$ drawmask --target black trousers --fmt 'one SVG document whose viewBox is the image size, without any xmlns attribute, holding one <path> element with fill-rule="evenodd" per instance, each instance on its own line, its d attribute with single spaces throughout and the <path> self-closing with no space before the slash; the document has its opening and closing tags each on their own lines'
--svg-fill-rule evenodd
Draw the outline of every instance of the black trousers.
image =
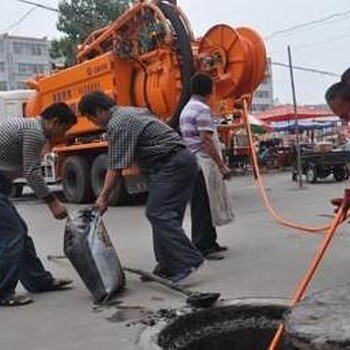
<svg viewBox="0 0 350 350">
<path fill-rule="evenodd" d="M 196 159 L 188 150 L 184 149 L 173 156 L 173 158 L 164 164 L 158 172 L 153 176 L 149 185 L 149 192 L 146 210 L 146 215 L 152 226 L 154 253 L 160 269 L 172 275 L 179 273 L 186 269 L 199 266 L 203 261 L 202 255 L 191 241 L 186 235 L 182 227 L 183 220 L 186 206 L 191 197 L 191 194 L 198 170 Z"/>
<path fill-rule="evenodd" d="M 202 171 L 200 171 L 197 176 L 194 187 L 191 204 L 192 237 L 192 240 L 195 245 L 201 252 L 205 254 L 207 250 L 211 248 L 215 244 L 217 239 L 217 235 L 215 227 L 213 226 L 208 194 L 207 192 L 205 180 Z"/>
<path fill-rule="evenodd" d="M 6 299 L 12 296 L 15 292 L 16 286 L 19 280 L 25 288 L 31 292 L 38 292 L 48 285 L 52 283 L 53 277 L 44 267 L 37 255 L 35 249 L 32 239 L 28 234 L 28 230 L 26 224 L 12 203 L 6 196 L 10 192 L 11 182 L 0 173 L 0 298 Z"/>
</svg>

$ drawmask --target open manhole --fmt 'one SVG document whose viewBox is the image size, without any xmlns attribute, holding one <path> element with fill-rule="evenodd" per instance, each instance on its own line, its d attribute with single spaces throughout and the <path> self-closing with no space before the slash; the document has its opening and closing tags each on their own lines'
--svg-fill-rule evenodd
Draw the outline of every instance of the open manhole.
<svg viewBox="0 0 350 350">
<path fill-rule="evenodd" d="M 185 314 L 177 318 L 161 330 L 158 337 L 158 345 L 161 349 L 170 350 L 266 350 L 285 313 L 288 309 L 287 303 L 281 302 L 265 302 L 255 300 L 251 302 L 241 302 L 205 309 Z M 294 349 L 283 339 L 278 350 L 290 350 Z"/>
</svg>

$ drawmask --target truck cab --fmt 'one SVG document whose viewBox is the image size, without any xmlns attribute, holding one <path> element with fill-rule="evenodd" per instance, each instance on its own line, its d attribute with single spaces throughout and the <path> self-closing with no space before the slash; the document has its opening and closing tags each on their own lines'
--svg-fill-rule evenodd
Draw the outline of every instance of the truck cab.
<svg viewBox="0 0 350 350">
<path fill-rule="evenodd" d="M 9 117 L 25 117 L 25 110 L 28 99 L 32 97 L 35 93 L 35 90 L 31 90 L 27 89 L 28 90 L 18 90 L 4 91 L 0 91 L 0 118 Z"/>
<path fill-rule="evenodd" d="M 21 117 L 26 117 L 26 113 L 25 113 L 28 100 L 33 97 L 36 91 L 31 89 L 25 89 L 21 90 L 0 91 L 0 123 L 4 118 Z M 55 161 L 54 157 L 52 153 L 48 152 L 48 153 L 44 155 L 42 163 L 42 169 L 45 179 L 48 184 L 56 184 L 55 167 Z M 13 185 L 12 197 L 17 197 L 21 196 L 26 180 L 23 178 L 19 178 L 13 181 Z"/>
</svg>

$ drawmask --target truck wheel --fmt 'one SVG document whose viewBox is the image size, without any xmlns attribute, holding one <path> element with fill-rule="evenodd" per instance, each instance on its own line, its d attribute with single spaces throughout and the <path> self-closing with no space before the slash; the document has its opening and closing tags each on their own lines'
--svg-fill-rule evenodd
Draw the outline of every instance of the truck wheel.
<svg viewBox="0 0 350 350">
<path fill-rule="evenodd" d="M 313 165 L 308 165 L 306 169 L 306 181 L 309 183 L 315 183 L 317 180 L 317 171 L 315 166 Z"/>
<path fill-rule="evenodd" d="M 339 182 L 344 180 L 347 176 L 347 170 L 345 166 L 341 166 L 334 168 L 333 175 L 335 179 L 335 180 Z"/>
<path fill-rule="evenodd" d="M 89 172 L 90 174 L 89 163 L 85 158 L 81 156 L 70 156 L 64 161 L 63 166 L 62 172 L 63 176 L 63 191 L 66 198 L 68 202 L 75 203 L 86 203 L 91 201 L 92 197 L 92 193 Z"/>
<path fill-rule="evenodd" d="M 345 176 L 345 180 L 348 180 L 350 176 L 349 170 L 348 166 L 345 166 L 345 170 L 346 174 Z"/>
<path fill-rule="evenodd" d="M 22 196 L 24 186 L 25 185 L 17 183 L 19 184 L 14 183 L 12 187 L 12 189 L 9 196 L 11 198 L 18 198 Z"/>
<path fill-rule="evenodd" d="M 91 183 L 93 192 L 96 197 L 98 196 L 103 186 L 104 182 L 105 175 L 107 170 L 107 154 L 101 154 L 97 156 L 93 162 L 90 175 L 91 179 Z M 109 205 L 114 206 L 124 204 L 127 200 L 128 195 L 125 186 L 123 179 L 119 184 L 119 188 L 113 191 L 112 192 L 109 199 Z"/>
</svg>

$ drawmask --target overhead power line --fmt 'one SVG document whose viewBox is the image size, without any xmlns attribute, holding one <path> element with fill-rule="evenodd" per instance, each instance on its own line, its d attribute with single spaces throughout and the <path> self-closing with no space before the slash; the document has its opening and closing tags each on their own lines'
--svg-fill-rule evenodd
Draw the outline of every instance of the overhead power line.
<svg viewBox="0 0 350 350">
<path fill-rule="evenodd" d="M 38 3 L 26 0 L 17 0 L 17 1 L 28 4 L 33 5 L 37 7 L 52 11 L 56 12 L 60 12 L 59 11 L 58 9 L 53 7 L 40 4 L 38 4 Z"/>
<path fill-rule="evenodd" d="M 26 12 L 23 16 L 14 23 L 3 29 L 1 32 L 5 33 L 9 31 L 14 28 L 20 24 L 35 10 L 36 10 L 36 7 L 32 7 L 31 9 Z"/>
<path fill-rule="evenodd" d="M 327 39 L 320 41 L 316 41 L 298 45 L 293 46 L 293 50 L 298 49 L 303 49 L 311 47 L 313 47 L 325 44 L 326 43 L 332 42 L 348 38 L 350 37 L 350 33 L 346 34 L 331 37 Z M 280 49 L 282 50 L 278 50 L 270 52 L 270 55 L 272 55 L 280 53 L 285 52 L 285 49 Z"/>
<path fill-rule="evenodd" d="M 340 77 L 340 75 L 335 73 L 321 70 L 310 68 L 306 67 L 296 66 L 293 65 L 293 69 L 298 70 L 325 75 L 330 76 L 336 77 Z M 287 64 L 279 62 L 276 62 L 272 61 L 271 63 L 272 65 L 284 67 L 288 68 L 291 67 Z"/>
<path fill-rule="evenodd" d="M 300 29 L 319 24 L 320 25 L 324 23 L 329 23 L 327 22 L 332 21 L 339 18 L 340 17 L 346 17 L 350 16 L 350 8 L 346 11 L 342 12 L 338 12 L 322 18 L 315 20 L 307 22 L 305 22 L 289 27 L 285 29 L 274 32 L 265 38 L 266 40 L 270 40 L 279 35 L 284 34 L 295 31 Z"/>
</svg>

